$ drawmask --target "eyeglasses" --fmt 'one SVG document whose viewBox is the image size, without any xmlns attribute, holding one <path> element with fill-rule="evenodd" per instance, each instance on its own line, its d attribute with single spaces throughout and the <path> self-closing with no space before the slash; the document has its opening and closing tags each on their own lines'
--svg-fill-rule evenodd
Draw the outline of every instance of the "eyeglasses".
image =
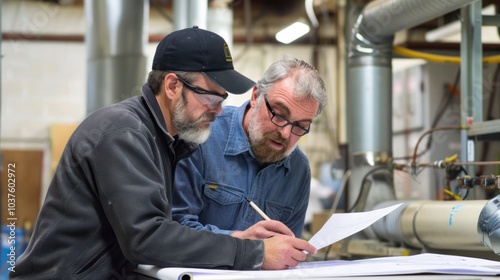
<svg viewBox="0 0 500 280">
<path fill-rule="evenodd" d="M 265 103 L 267 108 L 271 114 L 272 116 L 271 118 L 271 122 L 275 125 L 279 127 L 284 127 L 288 125 L 291 125 L 291 133 L 292 133 L 298 136 L 302 136 L 308 133 L 309 131 L 309 127 L 305 128 L 297 123 L 296 122 L 292 122 L 288 120 L 283 116 L 276 113 L 273 109 L 265 96 L 264 97 Z"/>
<path fill-rule="evenodd" d="M 194 95 L 197 100 L 203 104 L 207 105 L 208 107 L 213 108 L 220 106 L 224 100 L 228 97 L 228 93 L 226 92 L 222 95 L 202 88 L 198 86 L 191 84 L 186 81 L 178 76 L 177 75 L 178 80 L 182 82 L 186 87 L 195 93 L 197 94 L 195 95 Z"/>
</svg>

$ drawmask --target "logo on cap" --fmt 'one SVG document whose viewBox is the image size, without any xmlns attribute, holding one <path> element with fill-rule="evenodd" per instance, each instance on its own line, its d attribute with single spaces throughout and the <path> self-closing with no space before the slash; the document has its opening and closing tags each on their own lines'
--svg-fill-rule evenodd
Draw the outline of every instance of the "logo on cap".
<svg viewBox="0 0 500 280">
<path fill-rule="evenodd" d="M 224 43 L 224 51 L 226 62 L 232 62 L 232 57 L 228 46 L 227 43 Z"/>
</svg>

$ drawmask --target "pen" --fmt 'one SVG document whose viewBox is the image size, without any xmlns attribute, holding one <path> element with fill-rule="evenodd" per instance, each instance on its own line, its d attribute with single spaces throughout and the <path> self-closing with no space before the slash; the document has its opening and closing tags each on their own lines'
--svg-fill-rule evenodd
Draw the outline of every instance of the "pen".
<svg viewBox="0 0 500 280">
<path fill-rule="evenodd" d="M 251 207 L 265 220 L 271 220 L 256 204 L 245 196 L 245 198 Z"/>
</svg>

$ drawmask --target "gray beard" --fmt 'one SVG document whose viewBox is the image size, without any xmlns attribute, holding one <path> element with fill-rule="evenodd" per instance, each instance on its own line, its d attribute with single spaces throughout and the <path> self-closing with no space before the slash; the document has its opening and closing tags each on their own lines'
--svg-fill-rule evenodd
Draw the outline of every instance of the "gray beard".
<svg viewBox="0 0 500 280">
<path fill-rule="evenodd" d="M 188 103 L 184 91 L 182 93 L 182 99 L 175 105 L 174 112 L 173 121 L 173 125 L 177 132 L 180 139 L 182 139 L 185 141 L 198 144 L 202 144 L 207 140 L 210 135 L 210 127 L 206 128 L 200 128 L 199 126 L 201 122 L 209 120 L 214 120 L 215 116 L 214 114 L 209 113 L 202 115 L 199 119 L 192 121 L 190 117 L 189 112 L 187 108 Z"/>
</svg>

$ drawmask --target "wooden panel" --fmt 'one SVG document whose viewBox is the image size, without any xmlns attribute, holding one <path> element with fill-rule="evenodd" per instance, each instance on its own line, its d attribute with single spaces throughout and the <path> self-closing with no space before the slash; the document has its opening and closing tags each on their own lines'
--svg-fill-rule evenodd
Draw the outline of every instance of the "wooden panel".
<svg viewBox="0 0 500 280">
<path fill-rule="evenodd" d="M 68 140 L 76 128 L 78 124 L 53 124 L 50 129 L 50 135 L 51 157 L 51 174 L 54 174 L 56 167 Z"/>
<path fill-rule="evenodd" d="M 2 155 L 1 186 L 2 202 L 1 200 L 2 210 L 2 223 L 7 223 L 7 217 L 13 217 L 17 218 L 16 225 L 19 228 L 24 226 L 26 222 L 34 223 L 38 214 L 40 207 L 41 184 L 43 160 L 43 151 L 37 150 L 0 150 Z M 8 193 L 15 194 L 15 211 L 10 215 L 8 200 Z M 15 192 L 9 192 L 14 185 Z"/>
</svg>

